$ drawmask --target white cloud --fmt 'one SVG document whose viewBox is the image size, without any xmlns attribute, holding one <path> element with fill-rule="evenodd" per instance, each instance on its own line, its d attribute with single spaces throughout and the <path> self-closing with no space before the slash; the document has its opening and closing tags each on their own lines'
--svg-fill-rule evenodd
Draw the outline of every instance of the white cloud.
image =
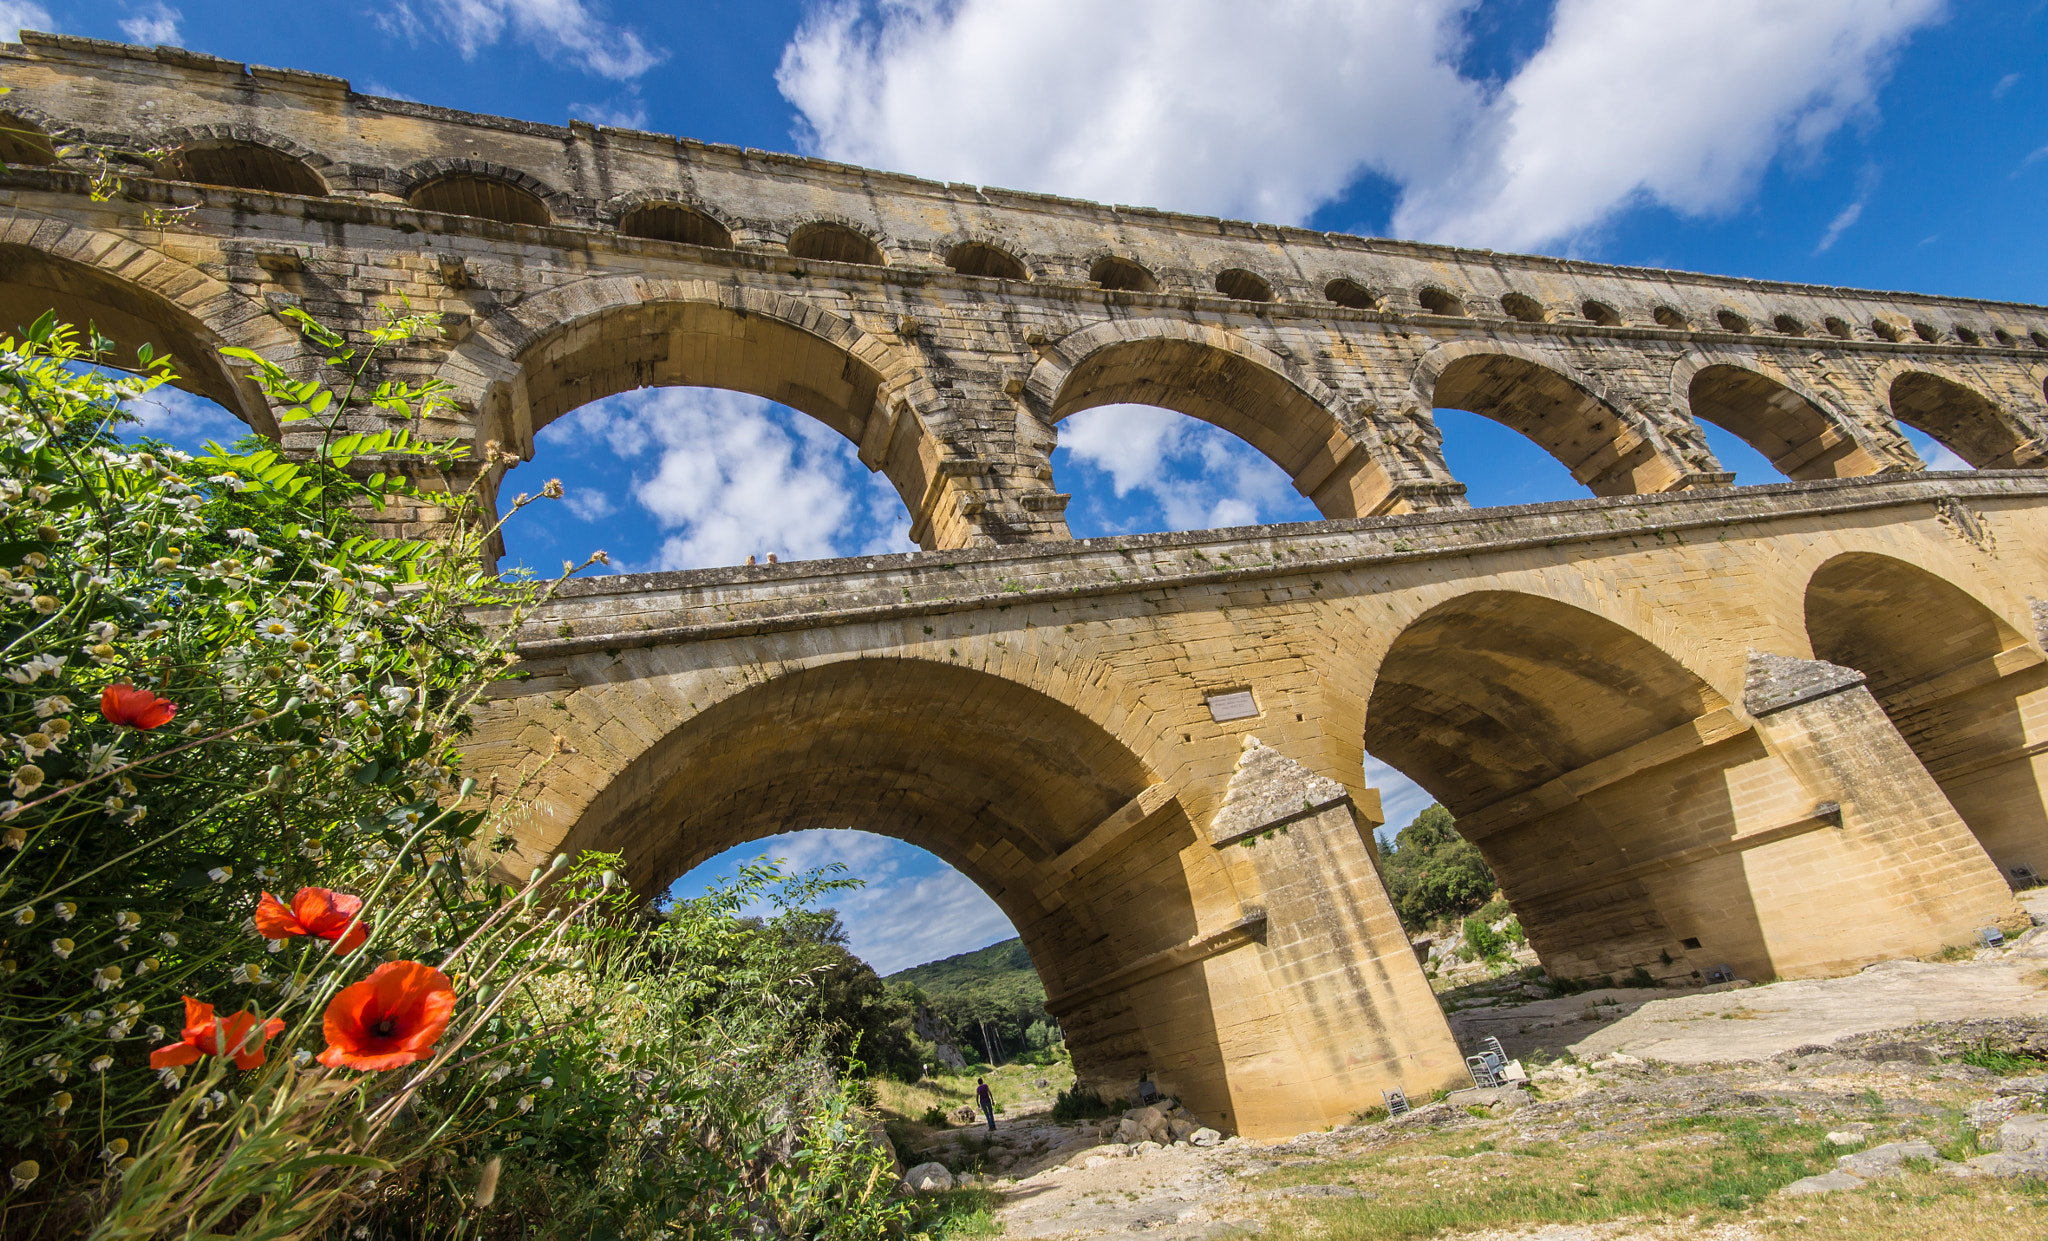
<svg viewBox="0 0 2048 1241">
<path fill-rule="evenodd" d="M 1828 225 L 1814 252 L 1817 255 L 1830 249 L 1844 232 L 1858 221 L 1865 205 L 1865 199 L 1860 197 L 1846 206 Z"/>
<path fill-rule="evenodd" d="M 18 41 L 20 30 L 25 29 L 52 32 L 56 30 L 56 26 L 49 12 L 40 5 L 19 0 L 0 0 L 0 35 L 9 41 Z"/>
<path fill-rule="evenodd" d="M 1991 95 L 1994 100 L 2002 98 L 2015 85 L 2022 79 L 2022 75 L 2018 73 L 2007 73 L 1992 88 Z"/>
<path fill-rule="evenodd" d="M 1367 754 L 1364 764 L 1365 783 L 1379 791 L 1385 822 L 1384 827 L 1377 833 L 1388 840 L 1412 822 L 1419 813 L 1435 802 L 1434 797 L 1396 769 Z"/>
<path fill-rule="evenodd" d="M 1646 199 L 1688 214 L 1718 214 L 1741 204 L 1772 159 L 1784 154 L 1805 158 L 1849 119 L 1870 110 L 1892 54 L 1908 32 L 1940 15 L 1940 0 L 1815 0 L 1791 6 L 1760 0 L 1612 5 L 1594 0 L 1559 0 L 1548 40 L 1487 109 L 1490 123 L 1474 150 L 1475 167 L 1445 186 L 1410 187 L 1394 217 L 1396 233 L 1518 249 L 1572 237 L 1597 226 L 1617 208 Z"/>
<path fill-rule="evenodd" d="M 132 16 L 120 22 L 120 29 L 133 43 L 149 45 L 180 45 L 183 39 L 178 25 L 182 15 L 179 10 L 169 7 L 160 0 L 144 6 Z"/>
<path fill-rule="evenodd" d="M 946 179 L 1286 222 L 1303 218 L 1369 166 L 1402 176 L 1423 176 L 1446 167 L 1477 92 L 1449 66 L 1462 2 L 1370 5 L 1324 0 L 1250 8 L 1223 0 L 1047 0 L 1024 6 L 992 0 L 883 0 L 878 14 L 845 2 L 816 10 L 786 50 L 777 81 L 808 125 L 811 146 L 830 157 Z"/>
<path fill-rule="evenodd" d="M 198 451 L 209 438 L 228 446 L 249 432 L 247 425 L 223 407 L 209 399 L 166 385 L 161 385 L 129 403 L 126 408 L 141 419 L 141 426 L 127 428 L 128 434 L 144 434 L 162 439 L 188 451 Z"/>
<path fill-rule="evenodd" d="M 1913 428 L 1901 426 L 1904 433 L 1930 471 L 1970 471 L 1976 468 L 1946 446 L 1925 433 Z"/>
<path fill-rule="evenodd" d="M 882 974 L 982 947 L 1015 936 L 1015 930 L 997 905 L 969 879 L 918 847 L 863 830 L 820 829 L 772 837 L 729 851 L 692 874 L 730 873 L 734 861 L 750 861 L 763 856 L 783 862 L 785 871 L 799 874 L 835 862 L 844 863 L 849 875 L 865 880 L 865 887 L 832 895 L 822 903 L 837 909 L 848 933 L 850 949 Z M 693 895 L 687 876 L 678 895 Z"/>
<path fill-rule="evenodd" d="M 1572 242 L 1626 207 L 1649 200 L 1692 215 L 1737 207 L 1774 158 L 1806 158 L 1848 120 L 1869 113 L 1892 54 L 1913 30 L 1941 16 L 1942 0 L 1847 0 L 1605 3 L 1559 0 L 1543 47 L 1499 86 L 1462 77 L 1455 65 L 1471 0 L 1363 4 L 1316 0 L 1248 9 L 1229 0 L 1136 0 L 1113 6 L 1066 0 L 1019 6 L 995 0 L 845 0 L 816 11 L 785 50 L 777 82 L 802 115 L 806 145 L 830 157 L 941 178 L 1296 224 L 1370 171 L 1389 177 L 1402 189 L 1391 227 L 1397 235 L 1513 249 Z"/>
<path fill-rule="evenodd" d="M 387 32 L 414 39 L 431 32 L 453 43 L 467 60 L 507 37 L 529 45 L 549 59 L 560 57 L 584 71 L 615 80 L 633 79 L 663 60 L 665 52 L 649 48 L 636 32 L 603 20 L 598 9 L 582 0 L 389 0 L 386 7 L 372 16 Z"/>
<path fill-rule="evenodd" d="M 550 425 L 539 436 L 544 446 L 578 448 L 602 442 L 613 457 L 633 461 L 632 500 L 667 533 L 648 570 L 738 564 L 750 555 L 798 559 L 915 550 L 906 538 L 908 518 L 887 479 L 859 465 L 848 442 L 815 420 L 779 409 L 761 398 L 706 388 L 645 389 L 592 403 Z M 571 512 L 584 520 L 600 520 L 620 511 L 614 497 L 573 487 L 565 497 Z"/>
<path fill-rule="evenodd" d="M 624 129 L 646 129 L 649 112 L 635 93 L 621 100 L 608 104 L 586 103 L 572 103 L 569 110 L 571 115 L 595 125 Z"/>
<path fill-rule="evenodd" d="M 1832 248 L 1842 235 L 1857 222 L 1875 189 L 1879 178 L 1877 168 L 1873 165 L 1867 167 L 1860 178 L 1857 196 L 1831 220 L 1816 247 L 1814 254 L 1818 255 Z"/>
<path fill-rule="evenodd" d="M 1115 495 L 1121 499 L 1134 491 L 1147 492 L 1157 506 L 1160 521 L 1144 528 L 1172 531 L 1221 528 L 1283 518 L 1283 509 L 1301 502 L 1284 472 L 1244 442 L 1219 429 L 1173 411 L 1142 405 L 1107 405 L 1066 417 L 1059 427 L 1059 445 L 1070 451 L 1072 460 L 1109 474 Z"/>
</svg>

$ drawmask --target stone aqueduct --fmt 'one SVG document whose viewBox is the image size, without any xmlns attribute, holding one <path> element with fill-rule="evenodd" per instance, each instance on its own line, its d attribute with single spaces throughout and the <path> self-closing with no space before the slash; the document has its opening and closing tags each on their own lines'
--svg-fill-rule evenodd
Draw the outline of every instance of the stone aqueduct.
<svg viewBox="0 0 2048 1241">
<path fill-rule="evenodd" d="M 779 400 L 840 430 L 898 489 L 923 554 L 609 578 L 580 584 L 519 634 L 523 674 L 497 687 L 471 753 L 484 771 L 538 771 L 520 850 L 619 849 L 647 890 L 724 847 L 788 829 L 856 824 L 925 845 L 987 889 L 1023 934 L 1086 1079 L 1117 1089 L 1147 1073 L 1222 1127 L 1266 1135 L 1338 1121 L 1392 1087 L 1449 1084 L 1462 1063 L 1387 900 L 1363 833 L 1381 818 L 1361 766 L 1368 751 L 1442 798 L 1491 862 L 1553 972 L 1817 976 L 1942 947 L 2020 917 L 2007 882 L 2048 864 L 2048 308 L 1697 276 L 1349 237 L 955 185 L 618 129 L 533 124 L 354 94 L 344 80 L 161 50 L 29 34 L 0 50 L 11 131 L 0 145 L 0 316 L 14 324 L 52 306 L 118 340 L 173 349 L 193 388 L 275 433 L 260 392 L 216 348 L 238 344 L 310 370 L 284 307 L 353 328 L 399 298 L 446 315 L 444 336 L 392 358 L 392 375 L 449 379 L 461 400 L 437 433 L 531 451 L 536 430 L 587 401 L 648 384 L 722 386 Z M 1114 401 L 1170 406 L 1238 434 L 1279 464 L 1329 521 L 1283 527 L 1070 541 L 1048 464 L 1062 416 Z M 1440 455 L 1433 407 L 1468 408 L 1519 429 L 1562 460 L 1597 499 L 1472 511 Z M 1796 482 L 1735 490 L 1698 430 L 1707 420 L 1750 442 Z M 97 202 L 73 142 L 116 151 L 126 192 Z M 1901 424 L 1952 448 L 1978 473 L 1925 475 Z M 445 511 L 403 513 L 406 527 L 431 532 Z"/>
</svg>

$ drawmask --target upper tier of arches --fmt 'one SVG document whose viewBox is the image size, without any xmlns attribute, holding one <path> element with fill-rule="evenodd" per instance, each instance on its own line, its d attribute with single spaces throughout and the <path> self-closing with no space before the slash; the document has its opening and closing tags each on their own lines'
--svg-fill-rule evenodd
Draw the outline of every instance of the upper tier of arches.
<svg viewBox="0 0 2048 1241">
<path fill-rule="evenodd" d="M 655 221 L 640 209 L 651 196 L 635 191 L 602 200 L 559 187 L 533 170 L 463 158 L 435 158 L 402 169 L 340 163 L 283 135 L 239 123 L 139 135 L 127 140 L 139 151 L 164 151 L 154 172 L 169 179 L 268 193 L 396 198 L 425 210 L 514 224 L 609 228 L 624 236 L 716 249 L 776 249 L 818 261 L 950 268 L 966 277 L 1009 280 L 1086 280 L 1108 290 L 1205 294 L 1241 302 L 1282 302 L 1380 314 L 1468 317 L 1573 330 L 1684 331 L 1808 340 L 2048 350 L 2048 324 L 2001 308 L 1954 307 L 1913 312 L 1773 304 L 1769 295 L 1677 286 L 1637 299 L 1546 288 L 1537 276 L 1510 277 L 1503 288 L 1471 288 L 1437 274 L 1400 284 L 1337 251 L 1186 267 L 1175 252 L 1146 253 L 1142 243 L 1113 254 L 1071 255 L 1051 264 L 1002 237 L 971 230 L 929 240 L 891 237 L 863 220 L 798 217 L 773 220 L 699 190 L 659 195 L 719 227 Z M 69 126 L 27 108 L 9 114 L 9 164 L 60 164 Z"/>
</svg>

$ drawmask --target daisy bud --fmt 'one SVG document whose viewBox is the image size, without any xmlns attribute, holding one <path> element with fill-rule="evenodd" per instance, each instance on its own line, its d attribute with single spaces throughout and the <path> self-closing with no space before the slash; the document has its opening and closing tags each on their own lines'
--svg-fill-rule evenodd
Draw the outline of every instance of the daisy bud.
<svg viewBox="0 0 2048 1241">
<path fill-rule="evenodd" d="M 149 974 L 160 968 L 160 960 L 155 957 L 149 957 L 138 963 L 136 967 L 138 976 Z"/>
<path fill-rule="evenodd" d="M 122 969 L 118 966 L 107 966 L 96 970 L 93 976 L 93 983 L 97 990 L 104 991 L 117 988 L 122 985 Z"/>
<path fill-rule="evenodd" d="M 8 828 L 0 837 L 0 844 L 4 844 L 6 848 L 17 850 L 24 848 L 27 841 L 27 833 L 21 828 Z"/>
<path fill-rule="evenodd" d="M 179 945 L 179 937 L 173 932 L 166 932 L 160 934 L 158 938 L 166 947 L 175 948 Z"/>
<path fill-rule="evenodd" d="M 54 954 L 61 959 L 67 959 L 75 949 L 75 943 L 70 938 L 56 938 L 51 943 L 51 949 Z"/>
<path fill-rule="evenodd" d="M 90 1070 L 96 1074 L 104 1073 L 114 1062 L 112 1056 L 102 1055 L 93 1059 L 89 1065 Z"/>
<path fill-rule="evenodd" d="M 72 1105 L 74 1099 L 68 1091 L 59 1091 L 51 1098 L 51 1108 L 60 1116 L 66 1114 Z"/>
<path fill-rule="evenodd" d="M 61 605 L 56 598 L 45 595 L 39 595 L 32 598 L 31 605 L 38 614 L 47 615 L 54 614 Z"/>
<path fill-rule="evenodd" d="M 233 867 L 225 866 L 210 868 L 207 872 L 208 879 L 216 884 L 224 883 L 233 877 Z"/>
<path fill-rule="evenodd" d="M 39 1164 L 33 1160 L 23 1160 L 9 1169 L 12 1186 L 16 1191 L 28 1188 L 38 1177 L 41 1170 Z"/>
<path fill-rule="evenodd" d="M 139 928 L 142 920 L 140 914 L 134 911 L 119 911 L 115 916 L 117 928 L 123 931 L 132 931 Z"/>
<path fill-rule="evenodd" d="M 100 1153 L 100 1157 L 107 1162 L 112 1163 L 125 1156 L 129 1148 L 129 1143 L 127 1139 L 118 1137 L 107 1143 Z"/>
<path fill-rule="evenodd" d="M 66 900 L 56 902 L 53 908 L 54 915 L 61 921 L 67 922 L 73 919 L 77 913 L 78 907 L 76 902 Z"/>
<path fill-rule="evenodd" d="M 35 916 L 33 908 L 25 905 L 19 908 L 14 912 L 13 919 L 16 925 L 27 925 L 33 922 Z"/>
</svg>

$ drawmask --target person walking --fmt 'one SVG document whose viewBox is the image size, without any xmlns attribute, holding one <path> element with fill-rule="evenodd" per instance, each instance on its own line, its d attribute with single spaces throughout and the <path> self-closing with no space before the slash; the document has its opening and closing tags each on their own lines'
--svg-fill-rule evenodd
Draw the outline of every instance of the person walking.
<svg viewBox="0 0 2048 1241">
<path fill-rule="evenodd" d="M 984 1078 L 978 1078 L 976 1094 L 977 1100 L 987 1120 L 989 1131 L 993 1133 L 996 1127 L 994 1118 L 992 1093 Z"/>
</svg>

